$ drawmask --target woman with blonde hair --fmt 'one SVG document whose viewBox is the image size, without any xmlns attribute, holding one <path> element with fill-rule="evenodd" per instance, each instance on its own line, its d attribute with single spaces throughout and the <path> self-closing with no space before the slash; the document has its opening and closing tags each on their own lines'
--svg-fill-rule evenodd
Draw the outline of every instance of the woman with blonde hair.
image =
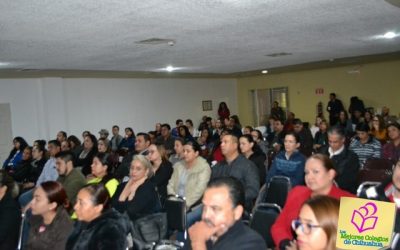
<svg viewBox="0 0 400 250">
<path fill-rule="evenodd" d="M 150 180 L 153 174 L 153 168 L 149 160 L 144 155 L 135 155 L 131 163 L 130 170 L 130 177 L 129 181 L 121 184 L 118 187 L 112 201 L 112 206 L 121 213 L 127 212 L 127 213 L 132 221 L 142 216 L 157 212 L 160 208 L 158 196 L 155 185 Z"/>
<path fill-rule="evenodd" d="M 290 245 L 292 246 L 285 248 L 289 250 L 293 249 L 306 250 L 315 250 L 319 249 L 334 250 L 336 249 L 336 238 L 340 203 L 337 199 L 327 196 L 315 196 L 306 201 L 301 208 L 298 219 L 292 221 L 292 227 L 297 235 L 297 240 Z"/>
<path fill-rule="evenodd" d="M 149 147 L 148 152 L 147 159 L 150 160 L 154 174 L 150 179 L 157 187 L 158 192 L 162 203 L 166 199 L 167 195 L 167 188 L 168 182 L 172 174 L 173 170 L 171 162 L 169 162 L 166 150 L 163 145 L 159 145 L 151 144 Z"/>
</svg>

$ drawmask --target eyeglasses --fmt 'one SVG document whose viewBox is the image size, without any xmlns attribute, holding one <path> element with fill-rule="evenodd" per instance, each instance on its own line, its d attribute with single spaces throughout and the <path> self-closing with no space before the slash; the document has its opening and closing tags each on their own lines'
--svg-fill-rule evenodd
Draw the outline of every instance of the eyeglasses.
<svg viewBox="0 0 400 250">
<path fill-rule="evenodd" d="M 308 223 L 303 223 L 299 220 L 297 219 L 292 221 L 292 229 L 296 231 L 300 226 L 301 231 L 305 234 L 307 235 L 311 233 L 313 229 L 322 227 L 319 225 L 315 225 Z"/>
<path fill-rule="evenodd" d="M 373 121 L 380 121 L 377 119 L 373 119 Z"/>
</svg>

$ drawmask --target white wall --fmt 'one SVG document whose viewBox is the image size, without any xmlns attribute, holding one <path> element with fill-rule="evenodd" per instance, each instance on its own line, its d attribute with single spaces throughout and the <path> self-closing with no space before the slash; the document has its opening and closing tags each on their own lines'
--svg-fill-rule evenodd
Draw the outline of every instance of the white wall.
<svg viewBox="0 0 400 250">
<path fill-rule="evenodd" d="M 137 132 L 153 130 L 155 122 L 168 122 L 173 127 L 177 118 L 186 119 L 190 118 L 197 125 L 203 115 L 216 117 L 219 102 L 226 101 L 233 114 L 237 113 L 236 79 L 98 79 L 84 78 L 80 79 L 72 78 L 33 78 L 31 79 L 0 79 L 0 103 L 10 103 L 11 107 L 12 127 L 12 136 L 23 136 L 31 145 L 34 139 L 42 138 L 47 140 L 55 138 L 56 133 L 60 130 L 64 130 L 69 134 L 75 134 L 80 138 L 83 130 L 88 130 L 98 136 L 97 132 L 102 128 L 106 128 L 111 132 L 112 125 L 116 124 L 123 128 L 130 126 Z M 202 100 L 213 100 L 213 110 L 208 112 L 202 112 Z"/>
</svg>

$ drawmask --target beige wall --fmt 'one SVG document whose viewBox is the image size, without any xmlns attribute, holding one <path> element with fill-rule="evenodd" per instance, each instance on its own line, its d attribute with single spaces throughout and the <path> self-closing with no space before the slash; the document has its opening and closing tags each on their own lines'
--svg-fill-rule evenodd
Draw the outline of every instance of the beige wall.
<svg viewBox="0 0 400 250">
<path fill-rule="evenodd" d="M 364 101 L 365 106 L 379 108 L 386 105 L 391 109 L 390 113 L 399 116 L 400 110 L 400 60 L 377 63 L 373 63 L 359 66 L 350 66 L 288 73 L 265 75 L 253 77 L 239 78 L 237 87 L 239 114 L 242 125 L 253 125 L 252 108 L 249 90 L 279 87 L 288 87 L 289 107 L 291 111 L 304 121 L 313 122 L 316 114 L 316 106 L 319 101 L 323 102 L 324 111 L 329 100 L 329 93 L 336 92 L 338 99 L 341 99 L 347 110 L 350 103 L 350 97 L 357 96 Z M 316 88 L 324 88 L 324 95 L 318 95 L 315 94 Z M 359 73 L 348 73 L 349 70 L 359 69 Z M 325 112 L 325 117 L 328 117 L 327 112 Z"/>
</svg>

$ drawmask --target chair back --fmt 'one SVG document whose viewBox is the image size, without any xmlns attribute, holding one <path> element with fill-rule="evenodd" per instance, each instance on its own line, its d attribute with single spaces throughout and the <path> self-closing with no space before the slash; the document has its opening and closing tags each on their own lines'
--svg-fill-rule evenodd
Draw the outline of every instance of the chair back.
<svg viewBox="0 0 400 250">
<path fill-rule="evenodd" d="M 264 203 L 259 203 L 255 208 L 254 213 L 250 221 L 249 226 L 258 233 L 260 234 L 265 241 L 268 248 L 274 248 L 274 243 L 271 234 L 271 228 L 281 211 L 280 207 L 276 204 Z"/>
<path fill-rule="evenodd" d="M 381 182 L 383 181 L 392 175 L 392 172 L 393 162 L 389 160 L 385 159 L 368 159 L 365 163 L 364 168 L 359 171 L 358 178 L 358 184 L 360 184 L 366 182 Z"/>
<path fill-rule="evenodd" d="M 357 197 L 367 197 L 365 192 L 366 192 L 367 189 L 374 186 L 377 186 L 381 183 L 379 182 L 368 181 L 361 183 L 357 189 Z"/>
<path fill-rule="evenodd" d="M 165 201 L 164 208 L 167 214 L 168 228 L 171 230 L 185 231 L 186 227 L 186 202 L 184 198 L 179 196 L 171 196 Z"/>
<path fill-rule="evenodd" d="M 291 189 L 291 183 L 289 178 L 285 176 L 273 176 L 268 186 L 265 197 L 265 201 L 262 202 L 276 204 L 281 208 L 283 208 L 286 202 L 287 197 L 289 192 Z"/>
</svg>

